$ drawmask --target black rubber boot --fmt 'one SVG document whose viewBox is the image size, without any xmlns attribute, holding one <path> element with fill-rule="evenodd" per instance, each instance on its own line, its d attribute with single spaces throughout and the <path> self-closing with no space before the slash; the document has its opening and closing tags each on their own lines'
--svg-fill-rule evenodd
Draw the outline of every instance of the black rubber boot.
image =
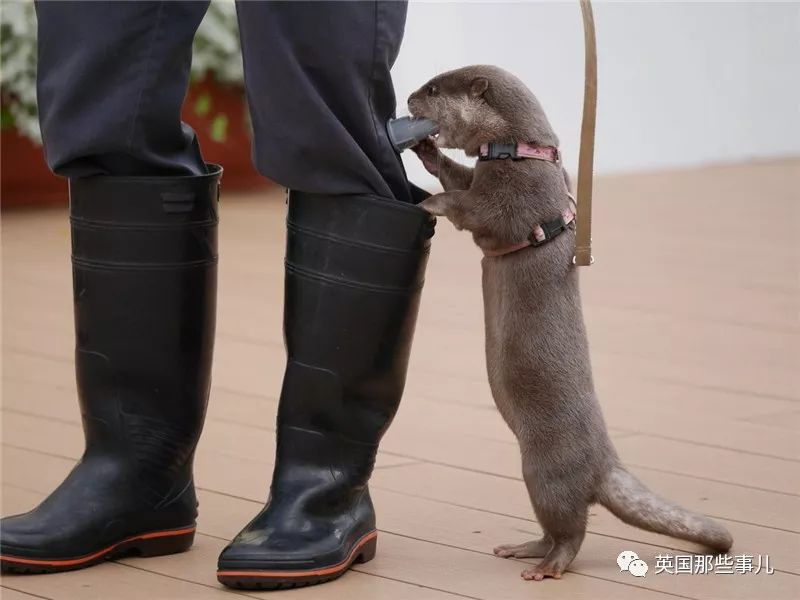
<svg viewBox="0 0 800 600">
<path fill-rule="evenodd" d="M 434 221 L 425 211 L 413 205 L 367 196 L 322 196 L 291 192 L 289 200 L 284 329 L 288 360 L 278 412 L 276 462 L 268 504 L 223 551 L 218 562 L 218 581 L 235 588 L 278 589 L 325 582 L 340 576 L 352 563 L 369 561 L 375 554 L 377 534 L 374 511 L 367 486 L 380 440 L 396 412 L 402 394 Z"/>
<path fill-rule="evenodd" d="M 70 186 L 75 316 L 77 384 L 86 442 L 84 455 L 62 484 L 33 511 L 1 520 L 0 545 L 3 572 L 42 573 L 83 568 L 122 554 L 159 555 L 185 551 L 193 543 L 197 506 L 192 473 L 193 454 L 202 428 L 209 390 L 215 323 L 217 264 L 217 206 L 220 167 L 210 166 L 207 176 L 136 178 L 96 177 L 72 180 Z"/>
</svg>

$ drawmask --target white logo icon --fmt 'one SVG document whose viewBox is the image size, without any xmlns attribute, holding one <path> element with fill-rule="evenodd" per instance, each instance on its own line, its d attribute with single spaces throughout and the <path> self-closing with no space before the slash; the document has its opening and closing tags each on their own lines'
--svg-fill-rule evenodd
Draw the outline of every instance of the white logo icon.
<svg viewBox="0 0 800 600">
<path fill-rule="evenodd" d="M 637 559 L 630 562 L 628 569 L 630 573 L 636 577 L 644 577 L 648 570 L 648 566 L 646 562 L 640 559 Z"/>
<path fill-rule="evenodd" d="M 617 558 L 617 563 L 620 568 L 620 571 L 627 571 L 635 577 L 644 577 L 648 570 L 648 566 L 646 562 L 640 559 L 635 552 L 626 550 L 620 553 Z"/>
</svg>

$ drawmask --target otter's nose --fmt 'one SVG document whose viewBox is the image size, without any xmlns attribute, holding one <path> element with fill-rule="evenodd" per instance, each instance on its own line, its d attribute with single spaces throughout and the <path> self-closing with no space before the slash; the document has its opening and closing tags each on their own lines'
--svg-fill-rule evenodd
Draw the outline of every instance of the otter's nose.
<svg viewBox="0 0 800 600">
<path fill-rule="evenodd" d="M 415 111 L 418 107 L 417 108 L 418 101 L 416 92 L 411 94 L 408 98 L 407 102 L 407 106 L 409 113 L 415 116 Z"/>
</svg>

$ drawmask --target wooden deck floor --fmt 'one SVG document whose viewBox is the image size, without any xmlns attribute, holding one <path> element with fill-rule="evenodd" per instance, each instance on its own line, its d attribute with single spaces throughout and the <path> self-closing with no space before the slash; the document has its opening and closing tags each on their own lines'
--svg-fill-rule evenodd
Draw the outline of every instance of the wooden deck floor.
<svg viewBox="0 0 800 600">
<path fill-rule="evenodd" d="M 521 581 L 522 561 L 496 559 L 490 552 L 494 544 L 529 539 L 539 532 L 521 481 L 517 446 L 493 406 L 485 378 L 478 254 L 468 237 L 442 222 L 435 240 L 404 403 L 383 444 L 372 485 L 381 529 L 378 558 L 329 585 L 287 592 L 289 598 L 413 600 L 544 598 L 639 600 L 662 598 L 778 599 L 800 598 L 800 278 L 800 161 L 782 162 L 600 179 L 596 196 L 596 265 L 582 272 L 585 305 L 599 394 L 618 450 L 633 471 L 655 490 L 723 521 L 735 535 L 735 554 L 768 555 L 775 574 L 654 574 L 655 555 L 694 550 L 689 544 L 626 527 L 601 508 L 594 509 L 584 547 L 564 580 L 538 583 Z M 196 467 L 201 507 L 197 545 L 187 554 L 151 559 L 129 559 L 63 575 L 2 578 L 3 599 L 207 599 L 261 594 L 225 591 L 215 580 L 216 554 L 264 502 L 272 466 L 276 401 L 283 365 L 281 334 L 283 204 L 277 192 L 269 197 L 227 197 L 222 210 L 219 316 L 213 393 Z M 83 450 L 74 392 L 68 224 L 63 210 L 3 214 L 2 513 L 27 511 L 63 478 Z M 621 550 L 635 550 L 651 567 L 646 578 L 635 578 L 615 566 Z"/>
</svg>

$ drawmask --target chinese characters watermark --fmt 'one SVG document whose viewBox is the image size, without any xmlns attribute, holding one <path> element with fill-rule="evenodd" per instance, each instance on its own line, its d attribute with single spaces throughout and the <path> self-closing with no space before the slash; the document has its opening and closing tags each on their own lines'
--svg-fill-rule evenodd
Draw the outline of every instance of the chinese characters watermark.
<svg viewBox="0 0 800 600">
<path fill-rule="evenodd" d="M 770 555 L 754 555 L 744 554 L 734 555 L 724 554 L 720 555 L 660 554 L 655 556 L 654 574 L 666 573 L 671 574 L 746 574 L 750 573 L 757 574 L 763 573 L 770 575 L 774 573 L 774 569 L 770 563 Z"/>
<path fill-rule="evenodd" d="M 745 554 L 731 555 L 659 554 L 655 556 L 654 574 L 742 574 L 774 574 L 774 569 L 770 563 L 769 555 L 753 555 Z M 634 552 L 629 550 L 625 550 L 617 556 L 617 563 L 621 572 L 626 571 L 636 577 L 645 577 L 649 569 L 649 565 Z"/>
</svg>

